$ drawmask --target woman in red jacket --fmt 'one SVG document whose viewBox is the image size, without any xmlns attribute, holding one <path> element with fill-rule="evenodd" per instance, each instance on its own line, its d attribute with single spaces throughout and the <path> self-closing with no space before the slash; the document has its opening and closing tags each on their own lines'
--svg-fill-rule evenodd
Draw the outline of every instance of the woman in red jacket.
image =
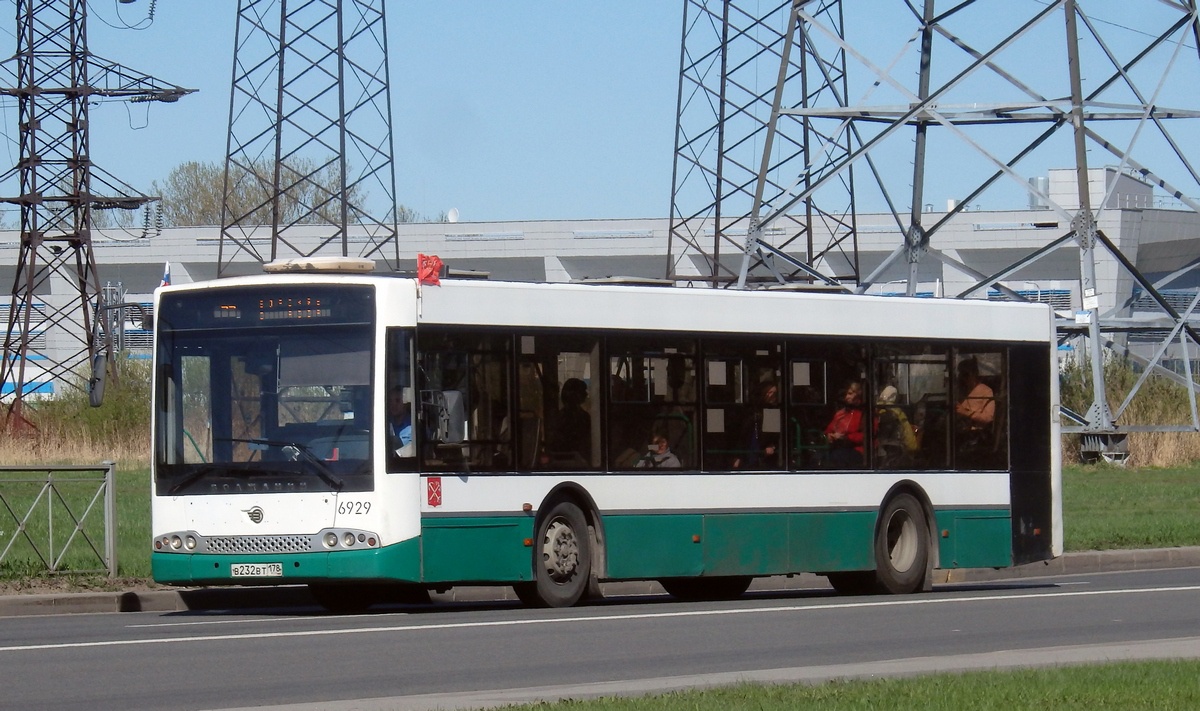
<svg viewBox="0 0 1200 711">
<path fill-rule="evenodd" d="M 863 466 L 864 437 L 863 424 L 863 387 L 858 381 L 852 381 L 846 385 L 841 397 L 842 403 L 825 429 L 825 435 L 830 447 L 830 460 L 833 468 L 859 468 Z"/>
</svg>

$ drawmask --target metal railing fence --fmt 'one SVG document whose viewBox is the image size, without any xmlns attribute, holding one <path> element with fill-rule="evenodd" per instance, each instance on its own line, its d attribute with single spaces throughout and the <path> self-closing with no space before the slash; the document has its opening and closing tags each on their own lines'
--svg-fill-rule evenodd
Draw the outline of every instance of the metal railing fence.
<svg viewBox="0 0 1200 711">
<path fill-rule="evenodd" d="M 106 573 L 111 579 L 117 576 L 115 481 L 115 462 L 105 462 L 97 466 L 0 466 L 0 571 L 34 574 L 48 573 Z"/>
</svg>

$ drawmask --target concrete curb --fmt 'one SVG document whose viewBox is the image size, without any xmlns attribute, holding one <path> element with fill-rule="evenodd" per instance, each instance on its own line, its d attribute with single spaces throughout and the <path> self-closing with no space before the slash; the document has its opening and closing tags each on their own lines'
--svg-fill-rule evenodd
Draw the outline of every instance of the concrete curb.
<svg viewBox="0 0 1200 711">
<path fill-rule="evenodd" d="M 162 612 L 212 610 L 238 610 L 292 607 L 309 607 L 317 605 L 303 585 L 270 587 L 237 587 L 108 592 L 0 595 L 0 617 L 109 612 Z M 1175 548 L 1071 552 L 1051 561 L 1001 569 L 951 569 L 934 571 L 934 584 L 996 581 L 1103 572 L 1161 569 L 1200 566 L 1200 546 Z M 509 586 L 463 586 L 430 594 L 434 603 L 517 601 Z M 828 588 L 824 577 L 809 574 L 756 579 L 750 590 L 761 592 Z M 601 588 L 607 598 L 665 594 L 660 585 L 653 581 L 604 583 Z"/>
</svg>

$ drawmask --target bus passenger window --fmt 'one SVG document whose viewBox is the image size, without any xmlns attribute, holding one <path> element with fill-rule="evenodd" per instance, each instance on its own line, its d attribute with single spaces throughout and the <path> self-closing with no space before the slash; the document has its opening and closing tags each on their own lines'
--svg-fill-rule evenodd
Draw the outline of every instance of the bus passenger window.
<svg viewBox="0 0 1200 711">
<path fill-rule="evenodd" d="M 518 454 L 515 468 L 519 471 L 527 471 L 538 467 L 545 437 L 545 420 L 544 401 L 539 371 L 535 363 L 521 362 L 518 369 L 518 396 L 519 400 L 518 431 Z"/>
<path fill-rule="evenodd" d="M 533 458 L 532 466 L 539 469 L 577 470 L 598 468 L 601 463 L 600 448 L 600 404 L 602 397 L 595 383 L 604 383 L 599 355 L 599 341 L 596 337 L 568 334 L 547 335 L 523 335 L 519 337 L 521 385 L 520 404 L 523 425 L 533 428 L 539 449 Z M 523 433 L 521 442 L 526 443 L 528 435 Z"/>
<path fill-rule="evenodd" d="M 510 370 L 512 342 L 510 336 L 486 333 L 476 333 L 463 329 L 431 329 L 420 336 L 420 425 L 419 429 L 420 449 L 423 466 L 431 470 L 482 471 L 510 471 L 515 464 L 512 454 L 513 429 L 510 408 Z"/>
<path fill-rule="evenodd" d="M 950 398 L 949 393 L 949 351 L 946 347 L 909 344 L 876 345 L 873 350 L 872 371 L 874 440 L 872 450 L 875 469 L 943 469 L 949 465 Z"/>
<path fill-rule="evenodd" d="M 792 467 L 796 469 L 820 469 L 829 467 L 829 446 L 823 431 L 829 419 L 828 411 L 827 364 L 821 360 L 804 358 L 792 360 L 789 367 L 790 387 L 788 432 L 792 443 Z"/>
<path fill-rule="evenodd" d="M 706 422 L 705 427 L 705 468 L 762 471 L 781 469 L 784 461 L 783 412 L 781 397 L 783 344 L 766 341 L 749 342 L 714 338 L 703 343 L 708 355 L 705 361 Z"/>
<path fill-rule="evenodd" d="M 1007 467 L 1007 427 L 1004 367 L 1003 354 L 998 352 L 980 352 L 974 353 L 958 352 L 956 356 L 955 379 L 954 432 L 955 466 L 964 469 L 1002 469 Z"/>
<path fill-rule="evenodd" d="M 697 385 L 695 340 L 659 336 L 651 337 L 614 337 L 609 339 L 609 397 L 606 420 L 609 460 L 612 468 L 624 470 L 651 468 L 692 468 L 696 466 L 695 408 Z"/>
</svg>

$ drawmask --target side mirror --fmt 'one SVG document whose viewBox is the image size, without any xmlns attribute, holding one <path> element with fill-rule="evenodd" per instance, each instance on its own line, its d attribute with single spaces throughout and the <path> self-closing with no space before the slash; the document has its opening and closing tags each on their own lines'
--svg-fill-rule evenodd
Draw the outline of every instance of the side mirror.
<svg viewBox="0 0 1200 711">
<path fill-rule="evenodd" d="M 450 444 L 460 444 L 466 439 L 466 416 L 461 392 L 454 390 L 441 391 L 435 390 L 422 390 L 421 397 L 425 410 L 428 431 L 435 443 Z"/>
<path fill-rule="evenodd" d="M 92 360 L 92 370 L 88 385 L 89 404 L 93 407 L 99 407 L 102 405 L 107 374 L 107 359 L 104 353 L 97 353 Z"/>
</svg>

